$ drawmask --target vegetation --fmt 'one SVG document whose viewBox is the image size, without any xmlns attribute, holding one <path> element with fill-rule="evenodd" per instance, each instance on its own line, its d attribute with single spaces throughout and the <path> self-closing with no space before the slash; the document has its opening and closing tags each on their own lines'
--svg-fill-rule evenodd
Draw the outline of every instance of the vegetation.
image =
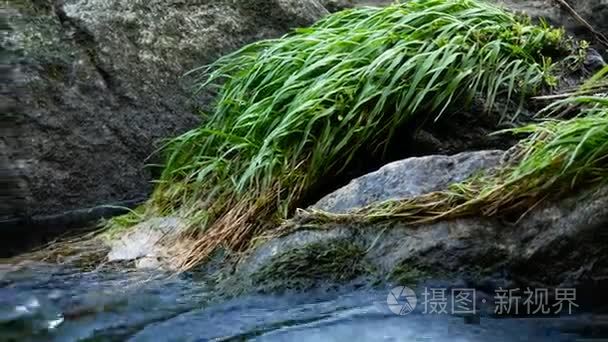
<svg viewBox="0 0 608 342">
<path fill-rule="evenodd" d="M 145 207 L 143 217 L 154 215 L 176 215 L 186 218 L 193 226 L 191 249 L 178 257 L 177 263 L 183 270 L 196 265 L 221 246 L 238 250 L 247 246 L 252 237 L 289 215 L 307 193 L 316 187 L 324 176 L 345 171 L 363 146 L 374 146 L 378 152 L 384 151 L 399 129 L 415 116 L 427 115 L 436 120 L 456 106 L 461 109 L 474 98 L 483 98 L 487 110 L 494 110 L 499 97 L 518 109 L 526 97 L 556 83 L 551 56 L 562 56 L 572 51 L 561 30 L 531 24 L 529 20 L 480 1 L 468 0 L 413 0 L 385 8 L 358 8 L 330 15 L 311 27 L 298 30 L 282 38 L 254 43 L 192 72 L 199 77 L 198 89 L 211 88 L 219 91 L 215 109 L 200 127 L 169 142 L 164 149 L 167 155 L 166 166 L 152 198 Z M 452 212 L 451 204 L 470 201 L 477 183 L 471 183 L 468 189 L 454 190 L 433 213 Z M 564 124 L 549 121 L 541 125 L 524 128 L 518 131 L 542 130 L 561 132 Z M 401 216 L 404 208 L 394 203 L 382 208 L 383 216 Z M 513 120 L 519 111 L 503 112 L 503 120 Z M 364 215 L 374 218 L 379 216 L 377 209 L 367 209 Z M 567 170 L 579 165 L 578 149 Z M 576 121 L 587 126 L 598 124 L 589 116 L 588 122 Z M 498 196 L 498 192 L 484 193 L 482 198 Z M 318 218 L 330 219 L 328 215 L 317 213 Z M 539 148 L 531 140 L 529 150 Z M 519 172 L 530 172 L 523 165 Z M 482 207 L 487 214 L 492 207 Z M 552 148 L 550 140 L 544 148 Z"/>
<path fill-rule="evenodd" d="M 372 267 L 366 264 L 363 259 L 365 252 L 360 246 L 346 241 L 333 241 L 316 243 L 300 248 L 296 248 L 272 258 L 269 262 L 251 275 L 250 281 L 253 286 L 270 292 L 278 289 L 283 290 L 306 290 L 324 283 L 344 282 L 352 280 L 360 276 L 364 276 L 372 272 Z"/>
<path fill-rule="evenodd" d="M 478 177 L 451 186 L 449 190 L 436 192 L 410 199 L 384 202 L 364 208 L 356 212 L 342 215 L 319 212 L 302 213 L 300 217 L 310 222 L 361 221 L 373 221 L 394 219 L 414 223 L 423 223 L 441 219 L 480 214 L 490 216 L 512 212 L 521 214 L 535 207 L 537 203 L 548 197 L 570 192 L 584 186 L 608 183 L 608 92 L 607 65 L 575 93 L 546 107 L 540 114 L 561 117 L 574 113 L 574 117 L 567 119 L 547 119 L 541 122 L 507 131 L 518 134 L 524 133 L 529 135 L 519 143 L 508 164 L 487 175 Z"/>
</svg>

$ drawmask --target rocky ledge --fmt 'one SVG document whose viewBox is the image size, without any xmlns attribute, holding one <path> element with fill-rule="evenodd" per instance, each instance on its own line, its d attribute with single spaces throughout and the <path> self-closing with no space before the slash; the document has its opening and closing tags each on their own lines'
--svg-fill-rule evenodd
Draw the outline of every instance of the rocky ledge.
<svg viewBox="0 0 608 342">
<path fill-rule="evenodd" d="M 465 282 L 477 286 L 532 286 L 589 287 L 598 290 L 608 285 L 608 185 L 561 199 L 541 204 L 521 217 L 506 219 L 474 217 L 413 226 L 396 221 L 367 225 L 337 224 L 322 226 L 298 226 L 294 232 L 261 245 L 240 266 L 238 271 L 251 281 L 250 285 L 264 289 L 316 286 L 329 280 L 351 281 L 362 277 L 390 283 L 409 284 L 431 278 Z M 314 206 L 332 212 L 344 212 L 375 202 L 398 198 L 406 198 L 445 188 L 448 184 L 498 164 L 500 153 L 492 151 L 462 153 L 451 157 L 437 156 L 410 159 L 387 165 L 378 171 L 355 180 L 349 185 L 326 197 Z"/>
<path fill-rule="evenodd" d="M 239 262 L 235 270 L 222 270 L 220 278 L 230 278 L 228 289 L 238 284 L 238 290 L 273 291 L 298 290 L 343 284 L 360 283 L 367 286 L 377 283 L 412 284 L 431 278 L 462 282 L 475 287 L 522 286 L 590 287 L 592 295 L 608 283 L 608 185 L 556 200 L 540 204 L 521 217 L 499 218 L 472 217 L 421 225 L 408 225 L 395 221 L 373 224 L 296 225 L 289 233 L 260 244 Z M 450 184 L 500 165 L 504 152 L 494 150 L 463 153 L 451 156 L 431 156 L 411 158 L 386 165 L 377 171 L 361 177 L 319 201 L 312 207 L 336 213 L 342 213 L 388 199 L 408 198 L 445 188 Z M 177 218 L 164 218 L 145 222 L 112 243 L 111 260 L 135 260 L 139 267 L 161 267 L 170 250 L 163 247 L 163 239 L 184 226 Z M 219 256 L 204 267 L 204 274 L 213 273 L 225 260 Z"/>
</svg>

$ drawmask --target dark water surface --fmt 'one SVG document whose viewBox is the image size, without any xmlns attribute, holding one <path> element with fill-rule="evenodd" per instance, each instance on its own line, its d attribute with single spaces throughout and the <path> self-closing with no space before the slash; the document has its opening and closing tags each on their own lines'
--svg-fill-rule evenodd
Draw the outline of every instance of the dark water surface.
<svg viewBox="0 0 608 342">
<path fill-rule="evenodd" d="M 466 321 L 461 317 L 415 313 L 405 316 L 394 315 L 386 304 L 387 290 L 354 290 L 345 292 L 296 294 L 276 296 L 252 296 L 219 302 L 207 289 L 204 283 L 187 277 L 168 277 L 150 273 L 107 271 L 84 272 L 69 268 L 42 264 L 32 264 L 22 268 L 0 264 L 0 341 L 205 341 L 209 340 L 230 341 L 258 340 L 263 341 L 536 341 L 577 341 L 581 337 L 593 337 L 595 320 L 591 314 L 547 319 L 496 319 L 482 316 L 479 320 Z"/>
</svg>

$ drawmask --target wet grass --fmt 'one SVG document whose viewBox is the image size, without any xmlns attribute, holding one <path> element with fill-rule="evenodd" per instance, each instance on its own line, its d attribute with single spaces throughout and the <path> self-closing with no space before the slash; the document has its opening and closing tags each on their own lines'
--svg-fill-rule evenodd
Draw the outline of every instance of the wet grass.
<svg viewBox="0 0 608 342">
<path fill-rule="evenodd" d="M 526 213 L 548 198 L 557 198 L 585 187 L 602 185 L 608 182 L 608 96 L 608 66 L 593 77 L 576 92 L 547 106 L 538 114 L 553 116 L 533 124 L 501 132 L 527 135 L 513 150 L 507 164 L 489 173 L 450 186 L 449 190 L 430 193 L 415 198 L 377 203 L 348 214 L 335 214 L 319 211 L 301 212 L 297 220 L 320 224 L 342 222 L 375 222 L 389 220 L 397 220 L 414 224 L 427 223 L 438 220 L 475 215 L 491 216 Z"/>
<path fill-rule="evenodd" d="M 505 121 L 513 120 L 527 97 L 556 82 L 552 57 L 564 57 L 573 51 L 562 30 L 531 24 L 529 20 L 484 2 L 469 0 L 414 0 L 384 8 L 358 8 L 329 15 L 310 28 L 303 28 L 279 39 L 262 41 L 249 45 L 191 73 L 200 80 L 196 89 L 215 89 L 218 93 L 214 111 L 208 114 L 203 125 L 169 142 L 165 148 L 166 164 L 152 197 L 146 205 L 140 218 L 173 215 L 184 218 L 191 224 L 190 245 L 175 261 L 179 268 L 186 270 L 202 262 L 219 246 L 238 251 L 247 248 L 253 237 L 276 226 L 293 212 L 305 197 L 326 176 L 339 174 L 347 170 L 363 147 L 373 146 L 377 153 L 383 153 L 391 143 L 397 140 L 396 132 L 414 117 L 425 116 L 437 121 L 454 108 L 463 109 L 475 98 L 483 99 L 487 111 L 493 111 L 498 98 L 510 104 L 502 114 Z M 459 193 L 455 191 L 452 197 L 467 195 L 470 190 L 463 190 Z M 377 214 L 373 210 L 364 214 L 373 219 Z M 397 215 L 391 207 L 389 215 Z M 135 223 L 128 217 L 127 224 Z"/>
</svg>

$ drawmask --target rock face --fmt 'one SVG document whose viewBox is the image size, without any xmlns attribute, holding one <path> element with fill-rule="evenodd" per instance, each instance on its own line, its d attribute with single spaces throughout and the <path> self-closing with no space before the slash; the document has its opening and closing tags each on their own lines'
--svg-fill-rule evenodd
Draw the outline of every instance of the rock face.
<svg viewBox="0 0 608 342">
<path fill-rule="evenodd" d="M 321 2 L 328 10 L 333 12 L 357 6 L 373 6 L 377 7 L 382 6 L 386 6 L 395 2 L 392 0 L 322 0 Z"/>
<path fill-rule="evenodd" d="M 349 8 L 353 8 L 355 5 L 355 1 L 351 0 L 320 0 L 321 4 L 330 12 L 335 12 Z"/>
<path fill-rule="evenodd" d="M 428 278 L 464 281 L 471 286 L 506 286 L 510 285 L 531 286 L 587 287 L 591 292 L 605 287 L 608 274 L 608 186 L 576 194 L 564 199 L 540 204 L 517 222 L 508 222 L 503 219 L 474 217 L 414 226 L 391 222 L 361 225 L 347 224 L 332 224 L 325 226 L 301 226 L 293 233 L 270 241 L 258 247 L 239 269 L 243 279 L 252 281 L 251 286 L 266 289 L 315 286 L 328 281 L 347 281 L 360 277 L 367 277 L 404 285 Z M 458 180 L 481 169 L 495 166 L 499 159 L 495 151 L 459 154 L 453 157 L 435 156 L 405 160 L 358 179 L 319 202 L 316 207 L 340 213 L 373 202 L 401 196 L 408 197 L 445 187 L 447 180 Z"/>
<path fill-rule="evenodd" d="M 200 120 L 196 112 L 209 104 L 209 96 L 191 97 L 190 81 L 183 74 L 247 43 L 264 38 L 280 36 L 293 27 L 309 25 L 328 12 L 315 0 L 195 1 L 125 0 L 9 0 L 2 9 L 2 72 L 1 97 L 3 133 L 0 137 L 2 184 L 11 184 L 10 207 L 3 209 L 2 217 L 44 215 L 145 197 L 150 190 L 151 171 L 144 169 L 144 165 L 155 161 L 146 159 L 158 146 L 159 140 L 172 137 L 196 125 Z"/>
</svg>

